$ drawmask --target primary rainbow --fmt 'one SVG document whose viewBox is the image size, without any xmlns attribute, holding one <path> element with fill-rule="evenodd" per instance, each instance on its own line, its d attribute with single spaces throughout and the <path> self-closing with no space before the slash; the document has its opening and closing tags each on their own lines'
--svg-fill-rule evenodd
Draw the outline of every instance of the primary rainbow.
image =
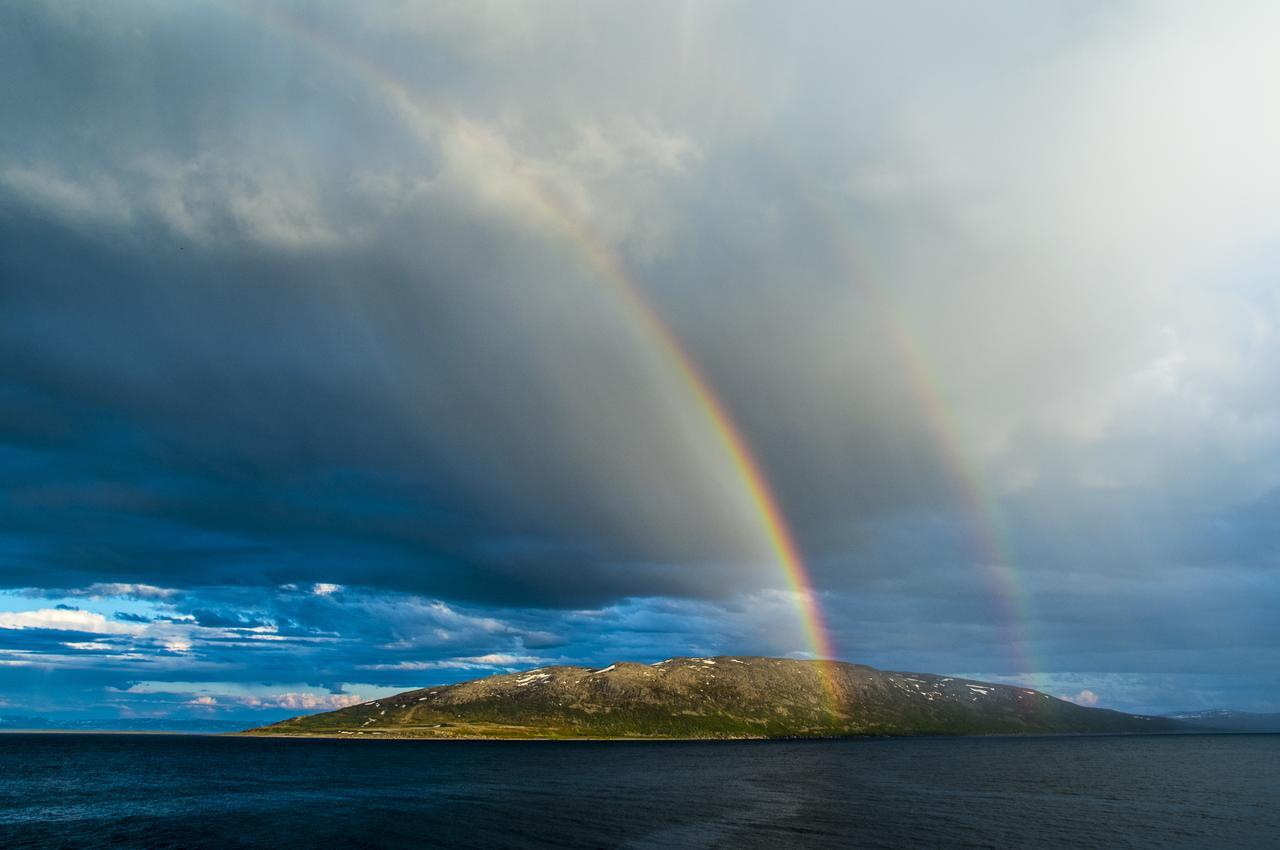
<svg viewBox="0 0 1280 850">
<path fill-rule="evenodd" d="M 617 253 L 532 177 L 515 168 L 478 128 L 445 108 L 431 105 L 389 72 L 306 25 L 263 4 L 232 4 L 269 31 L 302 43 L 334 66 L 356 77 L 383 96 L 412 131 L 424 139 L 453 141 L 464 145 L 467 151 L 485 158 L 485 166 L 499 170 L 504 189 L 520 196 L 516 199 L 526 211 L 570 242 L 592 271 L 611 285 L 625 312 L 701 414 L 746 491 L 770 549 L 793 594 L 809 651 L 817 661 L 829 711 L 840 710 L 830 667 L 822 662 L 837 657 L 802 555 L 767 480 L 736 423 L 704 375 L 625 268 Z"/>
</svg>

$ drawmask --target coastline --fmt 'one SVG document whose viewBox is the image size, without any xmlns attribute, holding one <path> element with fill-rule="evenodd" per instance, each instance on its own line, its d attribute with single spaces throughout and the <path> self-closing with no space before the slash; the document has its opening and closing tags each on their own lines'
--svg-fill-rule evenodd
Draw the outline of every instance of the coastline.
<svg viewBox="0 0 1280 850">
<path fill-rule="evenodd" d="M 630 736 L 622 737 L 590 736 L 555 737 L 551 736 L 424 736 L 364 733 L 360 734 L 326 733 L 304 734 L 260 734 L 249 732 L 213 733 L 215 737 L 247 738 L 347 740 L 354 741 L 389 740 L 436 742 L 461 741 L 534 742 L 752 742 L 919 740 L 925 739 L 956 740 L 1091 738 L 1136 738 L 1259 735 L 1280 735 L 1280 732 L 1191 729 L 1142 732 L 1123 731 L 1113 732 L 1054 732 L 955 734 L 922 733 L 918 734 L 861 734 L 822 736 L 755 736 L 711 737 Z"/>
</svg>

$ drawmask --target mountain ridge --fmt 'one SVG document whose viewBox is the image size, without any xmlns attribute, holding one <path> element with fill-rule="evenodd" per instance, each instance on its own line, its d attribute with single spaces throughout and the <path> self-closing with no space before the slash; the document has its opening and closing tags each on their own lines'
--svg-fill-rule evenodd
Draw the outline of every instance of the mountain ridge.
<svg viewBox="0 0 1280 850">
<path fill-rule="evenodd" d="M 652 664 L 619 661 L 602 668 L 556 665 L 414 690 L 326 713 L 297 717 L 241 733 L 248 735 L 453 739 L 460 738 L 698 738 L 805 738 L 894 735 L 942 735 L 1187 732 L 1187 726 L 1176 720 L 1079 706 L 1032 689 L 924 673 L 887 671 L 848 662 L 795 660 L 752 656 L 676 657 Z"/>
<path fill-rule="evenodd" d="M 1280 732 L 1280 713 L 1260 713 L 1221 708 L 1166 713 L 1161 716 L 1188 724 L 1204 731 L 1223 732 L 1250 732 L 1273 733 Z"/>
</svg>

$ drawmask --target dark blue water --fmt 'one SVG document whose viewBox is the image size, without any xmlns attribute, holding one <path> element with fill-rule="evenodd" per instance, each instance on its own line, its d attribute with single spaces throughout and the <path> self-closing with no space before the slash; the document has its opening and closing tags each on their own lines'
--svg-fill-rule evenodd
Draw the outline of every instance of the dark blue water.
<svg viewBox="0 0 1280 850">
<path fill-rule="evenodd" d="M 932 739 L 713 743 L 605 743 L 346 741 L 119 735 L 0 735 L 0 847 L 499 847 L 860 846 L 1280 847 L 1280 735 L 1144 737 Z"/>
</svg>

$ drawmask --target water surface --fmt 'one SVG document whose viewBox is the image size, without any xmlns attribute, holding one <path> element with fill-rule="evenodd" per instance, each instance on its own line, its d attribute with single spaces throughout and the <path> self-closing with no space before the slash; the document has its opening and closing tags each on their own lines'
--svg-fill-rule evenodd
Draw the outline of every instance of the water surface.
<svg viewBox="0 0 1280 850">
<path fill-rule="evenodd" d="M 1280 846 L 1280 735 L 922 739 L 778 742 L 435 742 L 257 739 L 140 735 L 0 734 L 0 845 L 8 847 L 422 847 L 637 847 L 938 846 L 1257 847 Z"/>
</svg>

